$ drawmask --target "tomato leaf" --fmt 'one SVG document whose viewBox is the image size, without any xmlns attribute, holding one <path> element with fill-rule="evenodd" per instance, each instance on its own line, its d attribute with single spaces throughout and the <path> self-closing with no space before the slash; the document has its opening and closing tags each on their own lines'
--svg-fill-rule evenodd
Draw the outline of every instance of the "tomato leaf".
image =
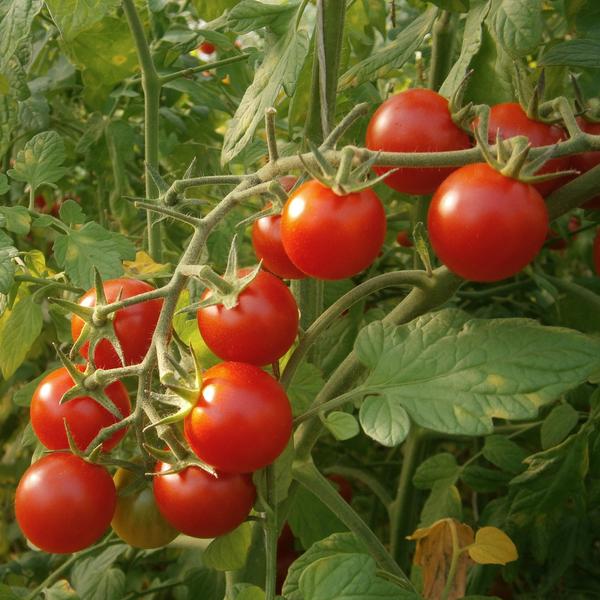
<svg viewBox="0 0 600 600">
<path fill-rule="evenodd" d="M 408 434 L 410 427 L 410 420 L 404 408 L 400 405 L 391 401 L 387 396 L 370 396 L 362 403 L 359 414 L 360 423 L 365 433 L 370 437 L 384 446 L 393 447 L 402 443 Z"/>
<path fill-rule="evenodd" d="M 566 329 L 540 326 L 537 322 L 525 319 L 470 319 L 467 314 L 457 310 L 447 309 L 434 314 L 428 314 L 400 327 L 391 327 L 375 322 L 362 329 L 356 341 L 355 350 L 360 361 L 370 370 L 361 386 L 365 392 L 387 397 L 392 403 L 401 405 L 416 423 L 431 430 L 452 434 L 479 435 L 493 433 L 493 418 L 528 419 L 536 416 L 539 407 L 555 400 L 563 393 L 585 381 L 598 367 L 600 360 L 600 340 Z"/>
<path fill-rule="evenodd" d="M 232 600 L 265 600 L 265 592 L 259 587 L 251 584 L 241 583 L 233 586 L 233 593 Z"/>
<path fill-rule="evenodd" d="M 254 0 L 242 0 L 227 13 L 227 27 L 238 33 L 247 33 L 258 30 L 263 27 L 269 27 L 274 30 L 280 30 L 287 27 L 289 21 L 298 7 L 298 2 L 291 2 L 287 4 L 280 5 L 276 4 L 268 4 Z"/>
<path fill-rule="evenodd" d="M 14 168 L 8 171 L 8 175 L 15 180 L 28 183 L 34 190 L 44 183 L 53 183 L 61 179 L 66 172 L 66 168 L 62 166 L 65 158 L 65 150 L 63 138 L 55 131 L 47 131 L 38 134 L 26 143 L 24 149 L 19 151 L 17 155 Z"/>
<path fill-rule="evenodd" d="M 5 194 L 10 188 L 6 175 L 2 174 L 0 174 L 0 195 Z"/>
<path fill-rule="evenodd" d="M 204 552 L 203 557 L 203 563 L 206 567 L 215 569 L 221 571 L 232 571 L 240 569 L 244 566 L 247 558 L 251 543 L 252 535 L 252 527 L 250 523 L 244 523 L 228 534 L 215 538 L 208 546 Z"/>
<path fill-rule="evenodd" d="M 550 412 L 542 424 L 540 432 L 542 448 L 545 450 L 561 443 L 578 423 L 579 416 L 576 410 L 569 404 L 559 404 Z"/>
<path fill-rule="evenodd" d="M 423 506 L 420 517 L 419 527 L 426 527 L 441 519 L 448 518 L 453 518 L 457 520 L 461 520 L 463 515 L 461 497 L 457 487 L 447 481 L 440 480 L 435 482 L 428 497 Z"/>
<path fill-rule="evenodd" d="M 70 581 L 80 597 L 92 600 L 99 600 L 110 597 L 115 598 L 123 596 L 125 581 L 124 574 L 116 569 L 111 568 L 117 559 L 129 546 L 123 544 L 118 544 L 109 547 L 95 557 L 80 559 L 73 568 Z"/>
<path fill-rule="evenodd" d="M 458 478 L 460 471 L 455 458 L 451 453 L 439 453 L 428 458 L 418 466 L 413 477 L 413 485 L 419 489 L 432 489 L 437 482 L 443 482 L 447 484 L 454 484 Z"/>
<path fill-rule="evenodd" d="M 521 57 L 534 52 L 541 42 L 544 21 L 540 16 L 542 12 L 542 0 L 503 0 L 499 4 L 494 19 L 494 30 L 496 37 L 507 52 L 516 57 Z"/>
<path fill-rule="evenodd" d="M 46 4 L 53 20 L 60 32 L 62 36 L 67 42 L 102 19 L 105 15 L 119 4 L 119 0 L 47 0 Z"/>
<path fill-rule="evenodd" d="M 507 472 L 516 474 L 524 471 L 526 467 L 523 461 L 528 454 L 519 445 L 506 437 L 499 435 L 492 435 L 485 438 L 484 446 L 482 452 L 484 457 L 490 462 L 499 468 Z"/>
<path fill-rule="evenodd" d="M 59 214 L 62 221 L 69 225 L 81 224 L 85 223 L 86 217 L 80 205 L 75 201 L 71 199 L 67 199 L 60 207 Z"/>
<path fill-rule="evenodd" d="M 465 12 L 469 11 L 470 0 L 430 0 L 433 4 L 445 10 L 456 12 Z"/>
<path fill-rule="evenodd" d="M 135 256 L 135 247 L 128 239 L 121 235 L 107 230 L 95 222 L 86 223 L 80 230 L 72 230 L 68 233 L 57 238 L 54 244 L 54 251 L 57 262 L 60 266 L 65 268 L 66 273 L 74 284 L 86 289 L 92 286 L 94 277 L 93 268 L 97 268 L 103 279 L 108 279 L 118 277 L 123 273 L 122 259 L 134 260 Z"/>
<path fill-rule="evenodd" d="M 41 0 L 24 0 L 19 2 L 5 2 L 6 8 L 2 12 L 0 23 L 0 66 L 4 66 L 5 62 L 16 52 L 20 42 L 26 38 L 29 34 L 32 22 L 37 13 L 41 10 L 43 3 Z"/>
<path fill-rule="evenodd" d="M 600 40 L 582 39 L 563 41 L 551 47 L 543 56 L 540 61 L 540 64 L 546 66 L 563 66 L 589 68 L 595 69 L 600 68 Z"/>
<path fill-rule="evenodd" d="M 359 432 L 359 426 L 355 417 L 351 414 L 340 411 L 331 411 L 326 417 L 323 422 L 324 426 L 329 430 L 336 439 L 341 440 L 346 440 L 356 436 Z"/>
<path fill-rule="evenodd" d="M 0 209 L 0 215 L 6 220 L 2 226 L 9 231 L 19 235 L 25 235 L 29 232 L 31 221 L 31 217 L 27 209 L 23 206 L 2 206 Z"/>
</svg>

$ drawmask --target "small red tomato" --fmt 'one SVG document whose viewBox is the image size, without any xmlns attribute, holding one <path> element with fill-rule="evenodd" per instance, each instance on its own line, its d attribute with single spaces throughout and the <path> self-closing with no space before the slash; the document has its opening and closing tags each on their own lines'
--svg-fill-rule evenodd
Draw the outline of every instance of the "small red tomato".
<svg viewBox="0 0 600 600">
<path fill-rule="evenodd" d="M 487 164 L 479 163 L 464 166 L 449 176 L 438 189 L 433 197 L 428 214 L 428 228 L 430 240 L 435 253 L 446 266 L 460 276 L 473 281 L 487 282 L 500 280 L 514 275 L 532 261 L 543 245 L 548 229 L 548 216 L 544 200 L 534 187 L 502 175 Z"/>
<path fill-rule="evenodd" d="M 34 205 L 37 211 L 43 213 L 49 212 L 48 211 L 49 207 L 48 203 L 46 199 L 43 195 L 36 195 L 34 201 Z"/>
<path fill-rule="evenodd" d="M 117 422 L 117 418 L 92 398 L 88 396 L 76 397 L 60 405 L 61 397 L 75 385 L 67 369 L 63 367 L 51 372 L 40 382 L 33 395 L 30 407 L 31 424 L 36 435 L 43 445 L 52 450 L 68 449 L 69 445 L 64 423 L 65 418 L 77 447 L 83 452 L 101 429 Z M 119 380 L 106 387 L 105 392 L 125 418 L 131 411 L 129 396 L 125 387 Z M 116 432 L 101 445 L 104 451 L 109 451 L 122 439 L 126 432 L 126 427 Z"/>
<path fill-rule="evenodd" d="M 163 303 L 162 299 L 151 299 L 116 311 L 113 323 L 115 332 L 121 346 L 127 366 L 137 364 L 142 361 L 148 351 Z M 118 298 L 125 299 L 154 290 L 154 287 L 142 281 L 126 278 L 106 280 L 103 284 L 107 302 L 115 302 Z M 96 347 L 94 359 L 97 368 L 108 369 L 122 366 L 119 358 L 111 343 L 103 338 Z M 73 342 L 77 340 L 84 325 L 84 321 L 76 315 L 72 315 L 71 328 Z M 80 306 L 89 307 L 95 306 L 96 296 L 95 289 L 93 288 L 86 292 L 79 302 Z M 79 352 L 87 359 L 89 343 L 85 343 Z"/>
<path fill-rule="evenodd" d="M 295 265 L 306 274 L 319 279 L 334 280 L 353 276 L 365 269 L 375 260 L 385 239 L 386 221 L 384 209 L 379 199 L 373 191 L 368 189 L 355 193 L 339 196 L 315 179 L 303 184 L 290 196 L 283 209 L 281 224 L 281 236 L 285 251 Z"/>
<path fill-rule="evenodd" d="M 206 41 L 202 43 L 201 43 L 198 48 L 202 53 L 206 54 L 210 54 L 214 53 L 216 48 L 214 44 L 210 42 Z"/>
<path fill-rule="evenodd" d="M 366 146 L 371 150 L 387 152 L 438 152 L 467 149 L 472 145 L 469 136 L 453 122 L 448 107 L 448 101 L 442 96 L 432 90 L 417 88 L 407 90 L 391 97 L 378 108 L 369 122 L 366 135 Z M 401 168 L 384 180 L 386 185 L 400 192 L 411 194 L 432 194 L 438 186 L 457 167 L 439 167 L 437 168 Z M 375 173 L 380 174 L 390 171 L 392 167 L 375 167 Z"/>
<path fill-rule="evenodd" d="M 256 497 L 256 491 L 250 476 L 245 474 L 220 474 L 216 477 L 196 466 L 191 466 L 177 473 L 155 476 L 153 485 L 156 503 L 163 517 L 176 529 L 187 535 L 202 538 L 209 538 L 221 536 L 235 529 L 246 519 L 252 508 Z M 158 461 L 155 472 L 159 473 L 170 470 L 170 465 Z"/>
<path fill-rule="evenodd" d="M 402 230 L 398 232 L 396 240 L 397 242 L 400 246 L 408 248 L 413 247 L 414 244 L 410 238 L 409 234 L 406 230 Z"/>
<path fill-rule="evenodd" d="M 594 240 L 593 253 L 593 257 L 595 270 L 597 275 L 600 275 L 600 229 L 598 229 Z"/>
<path fill-rule="evenodd" d="M 533 120 L 528 117 L 519 103 L 503 103 L 491 107 L 489 119 L 489 143 L 495 143 L 497 132 L 501 139 L 508 139 L 517 136 L 526 136 L 533 147 L 546 146 L 551 146 L 567 138 L 566 132 L 560 127 Z M 548 161 L 536 174 L 545 174 L 569 169 L 571 162 L 569 157 L 559 157 Z M 568 181 L 568 176 L 539 183 L 534 186 L 544 197 Z"/>
<path fill-rule="evenodd" d="M 334 485 L 337 489 L 340 495 L 347 503 L 351 502 L 353 495 L 353 491 L 351 483 L 347 479 L 341 475 L 332 473 L 327 476 L 327 477 Z"/>
<path fill-rule="evenodd" d="M 299 317 L 297 304 L 288 287 L 278 278 L 265 271 L 260 271 L 255 278 L 238 296 L 238 304 L 230 310 L 219 304 L 197 310 L 197 320 L 200 332 L 209 349 L 223 360 L 243 362 L 259 366 L 273 363 L 286 353 L 292 345 L 297 335 Z M 241 269 L 238 275 L 242 276 L 248 273 L 250 269 Z M 202 298 L 209 297 L 212 292 L 206 291 Z"/>
<path fill-rule="evenodd" d="M 16 519 L 25 536 L 36 546 L 47 552 L 56 553 L 72 553 L 83 549 L 98 541 L 109 526 L 115 510 L 117 500 L 115 486 L 111 477 L 103 467 L 89 463 L 71 453 L 59 452 L 45 456 L 30 466 L 22 477 L 16 490 L 15 503 Z"/>
<path fill-rule="evenodd" d="M 292 427 L 292 415 L 289 401 L 281 385 L 271 376 L 256 366 L 244 363 L 224 362 L 213 366 L 204 373 L 197 404 L 187 416 L 184 423 L 184 433 L 192 449 L 199 458 L 219 471 L 226 473 L 250 473 L 271 464 L 284 450 L 290 438 Z"/>
</svg>

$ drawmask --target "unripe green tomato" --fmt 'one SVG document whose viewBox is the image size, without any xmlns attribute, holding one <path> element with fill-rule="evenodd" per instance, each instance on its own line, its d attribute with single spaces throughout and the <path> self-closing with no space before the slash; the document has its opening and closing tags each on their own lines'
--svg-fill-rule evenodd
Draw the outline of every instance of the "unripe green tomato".
<svg viewBox="0 0 600 600">
<path fill-rule="evenodd" d="M 121 495 L 124 488 L 132 483 L 135 477 L 134 473 L 125 469 L 119 468 L 114 477 L 115 486 L 119 494 L 116 508 L 111 525 L 116 534 L 124 541 L 133 547 L 147 549 L 157 548 L 167 545 L 180 533 L 166 521 L 157 508 L 151 484 L 146 484 L 142 487 L 127 495 Z"/>
</svg>

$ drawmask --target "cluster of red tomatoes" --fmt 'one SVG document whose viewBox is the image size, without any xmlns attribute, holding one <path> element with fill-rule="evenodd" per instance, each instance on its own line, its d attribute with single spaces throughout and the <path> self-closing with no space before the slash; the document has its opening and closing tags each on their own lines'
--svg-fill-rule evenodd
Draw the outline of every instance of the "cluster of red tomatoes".
<svg viewBox="0 0 600 600">
<path fill-rule="evenodd" d="M 15 502 L 17 521 L 28 540 L 45 551 L 63 553 L 78 551 L 97 541 L 111 523 L 118 535 L 135 547 L 161 547 L 181 532 L 197 537 L 215 537 L 231 531 L 246 519 L 257 496 L 251 473 L 272 463 L 287 446 L 293 425 L 289 400 L 277 380 L 259 367 L 277 360 L 291 347 L 297 333 L 298 309 L 290 291 L 278 278 L 263 271 L 240 293 L 237 306 L 229 310 L 218 304 L 198 311 L 198 323 L 209 347 L 225 361 L 205 371 L 195 405 L 185 419 L 184 434 L 194 454 L 217 472 L 217 477 L 195 464 L 175 473 L 166 462 L 157 462 L 151 488 L 142 477 L 136 487 L 134 473 L 119 469 L 113 481 L 106 469 L 69 452 L 68 427 L 73 443 L 83 452 L 102 429 L 117 422 L 118 418 L 92 397 L 82 396 L 60 403 L 63 396 L 75 383 L 66 367 L 55 370 L 42 379 L 32 398 L 30 414 L 33 430 L 45 448 L 56 451 L 33 463 L 19 482 Z M 126 364 L 138 364 L 148 352 L 162 305 L 162 299 L 152 299 L 118 309 L 112 322 Z M 146 283 L 129 279 L 116 279 L 103 283 L 107 302 L 129 298 L 155 289 Z M 103 390 L 123 419 L 132 413 L 127 389 L 120 381 L 114 381 Z M 97 368 L 108 369 L 122 366 L 115 349 L 106 339 L 95 345 L 94 361 Z M 123 427 L 102 443 L 102 450 L 107 453 L 126 435 Z M 77 339 L 85 323 L 75 314 L 71 320 L 73 339 Z M 80 301 L 81 306 L 93 307 L 96 300 L 95 290 L 89 290 Z M 87 359 L 90 345 L 86 342 L 79 351 Z"/>
<path fill-rule="evenodd" d="M 543 198 L 567 181 L 564 177 L 532 185 L 504 176 L 485 163 L 478 163 L 456 168 L 400 168 L 385 179 L 387 185 L 398 191 L 409 194 L 433 194 L 428 215 L 428 233 L 434 250 L 443 263 L 460 276 L 473 281 L 496 281 L 514 275 L 532 261 L 548 237 L 548 216 Z M 372 117 L 367 130 L 366 144 L 369 149 L 387 152 L 434 152 L 462 150 L 471 146 L 471 138 L 453 122 L 445 99 L 435 92 L 425 89 L 412 89 L 393 96 L 381 105 Z M 518 103 L 504 103 L 491 107 L 489 118 L 489 143 L 495 143 L 497 133 L 502 140 L 519 135 L 526 136 L 534 147 L 552 145 L 566 139 L 568 135 L 561 127 L 529 119 Z M 583 173 L 600 163 L 600 152 L 590 152 L 572 157 L 560 157 L 548 161 L 536 174 L 552 173 L 573 168 Z M 579 124 L 585 132 L 600 134 L 600 126 L 580 119 Z M 380 167 L 375 170 L 381 174 L 390 171 L 389 167 Z M 585 208 L 597 207 L 593 200 Z M 406 243 L 403 237 L 399 244 Z M 596 238 L 596 249 L 600 243 Z"/>
</svg>

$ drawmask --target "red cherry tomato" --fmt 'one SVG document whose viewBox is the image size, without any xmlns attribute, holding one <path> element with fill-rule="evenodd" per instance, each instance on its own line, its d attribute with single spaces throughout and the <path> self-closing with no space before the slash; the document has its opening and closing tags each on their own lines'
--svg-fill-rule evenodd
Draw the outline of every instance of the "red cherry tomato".
<svg viewBox="0 0 600 600">
<path fill-rule="evenodd" d="M 162 306 L 162 299 L 153 299 L 118 310 L 113 318 L 114 329 L 121 346 L 127 365 L 137 364 L 143 360 L 150 346 L 151 341 Z M 125 299 L 154 290 L 154 287 L 142 281 L 125 278 L 104 281 L 104 291 L 108 302 L 115 302 L 118 298 Z M 104 369 L 110 369 L 122 366 L 119 358 L 111 343 L 107 340 L 101 340 L 96 348 L 94 356 L 96 367 Z M 71 326 L 72 337 L 74 341 L 78 338 L 84 325 L 84 321 L 76 315 L 72 315 Z M 80 306 L 91 307 L 95 306 L 96 295 L 94 287 L 86 292 L 79 302 Z M 87 360 L 89 343 L 85 343 L 79 351 Z"/>
<path fill-rule="evenodd" d="M 185 435 L 192 449 L 199 458 L 219 471 L 229 473 L 249 473 L 262 468 L 273 462 L 285 448 L 291 435 L 292 417 L 289 401 L 283 389 L 275 379 L 257 367 L 245 363 L 225 362 L 213 366 L 204 373 L 197 404 L 185 419 L 184 428 Z"/>
<path fill-rule="evenodd" d="M 553 250 L 563 250 L 567 247 L 568 243 L 567 239 L 563 238 L 556 230 L 550 229 L 547 236 L 547 240 L 549 240 L 548 247 Z M 581 220 L 575 215 L 571 216 L 567 225 L 567 228 L 570 233 L 576 232 L 581 226 Z M 576 234 L 569 236 L 569 240 L 573 241 L 577 238 Z"/>
<path fill-rule="evenodd" d="M 340 495 L 347 503 L 351 502 L 353 495 L 353 491 L 351 483 L 343 476 L 335 473 L 330 473 L 327 477 L 334 485 L 337 489 Z"/>
<path fill-rule="evenodd" d="M 264 271 L 260 271 L 255 278 L 238 296 L 238 304 L 229 310 L 220 304 L 197 310 L 197 322 L 203 338 L 209 348 L 223 360 L 244 362 L 256 365 L 263 365 L 273 363 L 286 353 L 292 345 L 297 335 L 299 317 L 297 304 L 288 287 L 276 277 Z M 248 273 L 250 269 L 243 269 L 238 273 L 242 276 Z M 211 292 L 207 291 L 202 298 L 210 296 Z"/>
<path fill-rule="evenodd" d="M 70 453 L 60 452 L 45 456 L 28 468 L 17 487 L 15 502 L 16 519 L 25 536 L 36 546 L 47 552 L 56 553 L 72 553 L 83 549 L 98 541 L 110 524 L 116 505 L 116 490 L 112 479 L 104 467 L 89 463 Z"/>
<path fill-rule="evenodd" d="M 117 422 L 117 418 L 92 398 L 88 396 L 76 397 L 60 405 L 61 397 L 74 386 L 74 382 L 66 368 L 60 368 L 48 374 L 40 383 L 33 394 L 30 409 L 31 424 L 38 439 L 48 448 L 53 450 L 68 449 L 69 445 L 63 419 L 66 420 L 77 447 L 83 452 L 101 429 Z M 124 417 L 130 415 L 131 407 L 126 387 L 118 380 L 106 387 L 105 392 Z M 109 451 L 122 439 L 127 430 L 123 427 L 102 444 L 103 451 Z"/>
<path fill-rule="evenodd" d="M 598 229 L 594 240 L 593 253 L 593 257 L 595 270 L 597 275 L 600 275 L 600 229 Z"/>
<path fill-rule="evenodd" d="M 495 143 L 498 131 L 501 139 L 508 139 L 520 135 L 528 138 L 533 147 L 546 146 L 551 146 L 567 138 L 566 132 L 560 127 L 529 119 L 519 103 L 503 103 L 491 107 L 489 119 L 489 143 Z M 544 174 L 569 169 L 571 163 L 569 157 L 562 157 L 549 160 L 536 174 Z M 568 176 L 535 184 L 535 188 L 544 196 L 566 183 Z"/>
<path fill-rule="evenodd" d="M 500 280 L 514 275 L 532 261 L 543 245 L 548 229 L 548 216 L 543 199 L 534 187 L 502 175 L 483 162 L 464 166 L 448 177 L 438 189 L 433 197 L 428 214 L 428 229 L 431 243 L 436 254 L 447 267 L 462 277 L 470 280 L 484 282 Z"/>
<path fill-rule="evenodd" d="M 371 264 L 377 256 L 385 239 L 386 221 L 384 209 L 376 194 L 370 189 L 339 196 L 315 179 L 302 184 L 290 197 L 283 208 L 281 224 L 281 235 L 285 251 L 292 261 L 301 271 L 315 278 L 330 280 L 342 279 L 359 273 Z"/>
<path fill-rule="evenodd" d="M 414 244 L 410 238 L 409 234 L 406 230 L 402 230 L 398 232 L 396 240 L 397 242 L 400 246 L 408 248 L 413 247 Z"/>
<path fill-rule="evenodd" d="M 200 43 L 199 49 L 202 53 L 207 54 L 211 54 L 216 51 L 215 50 L 216 48 L 214 44 L 210 42 L 206 41 L 201 44 Z"/>
<path fill-rule="evenodd" d="M 202 538 L 210 538 L 224 535 L 237 527 L 246 519 L 255 501 L 256 491 L 250 476 L 243 474 L 220 474 L 216 477 L 196 466 L 191 466 L 178 473 L 158 476 L 154 478 L 154 493 L 157 505 L 164 518 L 176 529 L 187 535 Z M 159 462 L 156 466 L 156 474 L 170 469 L 170 465 Z"/>
<path fill-rule="evenodd" d="M 448 100 L 432 90 L 416 88 L 404 91 L 389 98 L 375 112 L 368 125 L 366 136 L 366 145 L 368 149 L 389 152 L 436 152 L 466 149 L 471 146 L 470 137 L 453 122 L 448 107 Z M 438 186 L 457 167 L 444 167 L 442 168 L 401 168 L 385 179 L 386 185 L 400 192 L 411 194 L 432 194 Z M 393 167 L 375 167 L 375 173 L 382 174 L 389 171 Z"/>
<path fill-rule="evenodd" d="M 48 212 L 49 208 L 48 202 L 47 202 L 46 198 L 42 195 L 36 195 L 34 200 L 34 204 L 35 208 L 38 212 L 44 213 Z"/>
</svg>

